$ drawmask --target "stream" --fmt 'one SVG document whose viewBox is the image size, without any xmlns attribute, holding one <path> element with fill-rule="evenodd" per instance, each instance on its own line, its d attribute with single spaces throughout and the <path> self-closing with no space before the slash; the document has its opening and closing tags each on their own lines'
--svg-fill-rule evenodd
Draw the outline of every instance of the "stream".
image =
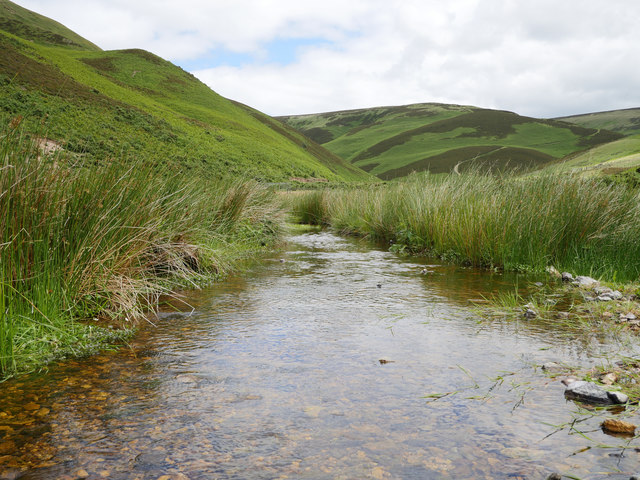
<svg viewBox="0 0 640 480">
<path fill-rule="evenodd" d="M 539 364 L 552 361 L 584 366 L 603 364 L 605 356 L 638 354 L 636 343 L 575 329 L 559 331 L 539 321 L 520 318 L 482 319 L 474 304 L 500 292 L 525 291 L 541 278 L 494 273 L 396 255 L 359 240 L 342 238 L 327 232 L 312 232 L 291 236 L 288 248 L 238 274 L 205 289 L 187 292 L 185 299 L 158 313 L 124 348 L 84 359 L 62 361 L 45 372 L 0 383 L 0 479 L 243 479 L 545 479 L 552 471 L 582 479 L 627 479 L 640 471 L 640 441 L 604 435 L 599 426 L 603 419 L 616 416 L 611 410 L 592 411 L 564 398 L 564 386 L 541 371 Z"/>
</svg>

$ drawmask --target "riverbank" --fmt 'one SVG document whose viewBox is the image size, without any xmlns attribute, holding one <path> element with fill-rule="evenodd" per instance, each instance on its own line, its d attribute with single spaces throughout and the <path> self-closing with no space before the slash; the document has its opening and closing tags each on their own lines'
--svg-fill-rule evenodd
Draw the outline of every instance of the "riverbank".
<svg viewBox="0 0 640 480">
<path fill-rule="evenodd" d="M 100 164 L 86 164 L 81 155 L 67 156 L 61 151 L 46 153 L 40 149 L 41 139 L 25 135 L 16 120 L 0 133 L 0 327 L 0 378 L 40 368 L 56 358 L 89 354 L 128 337 L 139 319 L 156 306 L 159 297 L 180 288 L 206 284 L 236 268 L 240 262 L 272 247 L 280 238 L 282 219 L 280 203 L 273 192 L 252 181 L 234 180 L 208 180 L 156 165 L 148 165 L 126 159 L 108 159 Z"/>
<path fill-rule="evenodd" d="M 637 282 L 640 276 L 640 196 L 637 191 L 591 179 L 568 175 L 526 177 L 469 173 L 464 175 L 437 176 L 425 174 L 413 175 L 404 180 L 366 189 L 323 190 L 290 196 L 291 208 L 299 222 L 328 225 L 340 232 L 371 238 L 375 241 L 387 243 L 397 252 L 438 257 L 464 264 L 498 270 L 543 272 L 550 267 L 613 282 Z"/>
</svg>

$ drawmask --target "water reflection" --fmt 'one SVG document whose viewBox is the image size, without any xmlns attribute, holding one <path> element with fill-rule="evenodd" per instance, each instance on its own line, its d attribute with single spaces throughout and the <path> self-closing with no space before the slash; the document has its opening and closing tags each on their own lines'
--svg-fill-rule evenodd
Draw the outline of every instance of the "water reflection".
<svg viewBox="0 0 640 480">
<path fill-rule="evenodd" d="M 25 378 L 3 384 L 0 406 L 0 478 L 229 479 L 305 479 L 544 478 L 552 470 L 587 478 L 627 478 L 639 464 L 634 440 L 623 457 L 610 456 L 621 450 L 597 448 L 571 455 L 594 443 L 565 431 L 547 437 L 556 426 L 580 417 L 580 428 L 598 443 L 619 443 L 598 431 L 599 416 L 591 417 L 563 400 L 563 386 L 539 374 L 534 365 L 550 360 L 578 363 L 594 361 L 579 334 L 546 331 L 544 325 L 509 320 L 480 323 L 469 306 L 469 300 L 514 287 L 514 277 L 431 263 L 428 276 L 420 274 L 426 263 L 397 256 L 325 232 L 294 237 L 282 258 L 269 259 L 240 276 L 190 295 L 177 311 L 164 311 L 125 348 L 82 361 L 68 361 L 52 368 L 47 376 Z M 524 288 L 531 280 L 520 277 L 517 284 Z"/>
</svg>

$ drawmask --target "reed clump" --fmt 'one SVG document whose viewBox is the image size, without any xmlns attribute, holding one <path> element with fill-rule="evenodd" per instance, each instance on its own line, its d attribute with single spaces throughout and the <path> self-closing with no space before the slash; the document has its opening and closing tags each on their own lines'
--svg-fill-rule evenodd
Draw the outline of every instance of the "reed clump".
<svg viewBox="0 0 640 480">
<path fill-rule="evenodd" d="M 240 259 L 277 240 L 281 226 L 281 211 L 273 193 L 251 181 L 208 181 L 196 176 L 188 178 L 168 169 L 111 159 L 98 166 L 81 165 L 82 156 L 67 157 L 61 152 L 49 156 L 40 149 L 41 139 L 22 132 L 19 118 L 11 121 L 0 134 L 0 377 L 32 368 L 60 355 L 81 354 L 117 337 L 116 330 L 103 329 L 79 319 L 105 318 L 129 326 L 155 305 L 158 297 L 179 287 L 198 285 L 224 273 Z"/>
<path fill-rule="evenodd" d="M 569 175 L 544 175 L 525 177 L 470 172 L 463 175 L 413 175 L 404 180 L 368 189 L 318 192 L 312 195 L 291 197 L 296 213 L 309 203 L 314 217 L 341 231 L 395 243 L 395 248 L 418 254 L 436 255 L 477 266 L 513 270 L 543 271 L 548 266 L 614 281 L 636 282 L 640 277 L 640 201 L 639 192 L 591 179 Z"/>
</svg>

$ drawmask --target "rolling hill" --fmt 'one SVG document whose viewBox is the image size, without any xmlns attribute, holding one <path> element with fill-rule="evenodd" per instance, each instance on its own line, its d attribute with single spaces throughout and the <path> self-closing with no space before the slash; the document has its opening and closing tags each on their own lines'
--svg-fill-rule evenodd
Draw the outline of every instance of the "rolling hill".
<svg viewBox="0 0 640 480">
<path fill-rule="evenodd" d="M 640 186 L 640 108 L 627 109 L 598 112 L 559 118 L 557 120 L 573 123 L 588 128 L 607 129 L 627 136 L 612 142 L 597 146 L 582 152 L 576 152 L 548 165 L 545 170 L 558 173 L 571 172 L 586 175 L 604 175 L 616 181 L 635 186 Z"/>
<path fill-rule="evenodd" d="M 625 109 L 591 113 L 557 118 L 556 120 L 563 121 L 583 126 L 587 128 L 605 129 L 617 132 L 628 136 L 640 134 L 640 108 Z"/>
<path fill-rule="evenodd" d="M 308 178 L 341 181 L 370 179 L 369 175 L 306 138 L 292 128 L 248 107 L 222 97 L 187 72 L 152 53 L 137 49 L 104 51 L 60 24 L 5 0 L 0 0 L 0 116 L 4 124 L 20 122 L 25 130 L 74 155 L 77 160 L 88 164 L 123 157 L 168 164 L 178 173 L 192 172 L 214 177 L 237 175 L 268 181 L 281 181 L 293 178 Z"/>
<path fill-rule="evenodd" d="M 285 122 L 349 162 L 383 179 L 397 178 L 415 171 L 429 170 L 434 173 L 445 173 L 478 165 L 502 168 L 530 169 L 545 165 L 569 154 L 620 139 L 623 134 L 601 129 L 589 128 L 555 120 L 544 120 L 521 116 L 511 112 L 464 106 L 427 103 L 393 107 L 383 107 L 305 115 L 279 117 Z"/>
</svg>

